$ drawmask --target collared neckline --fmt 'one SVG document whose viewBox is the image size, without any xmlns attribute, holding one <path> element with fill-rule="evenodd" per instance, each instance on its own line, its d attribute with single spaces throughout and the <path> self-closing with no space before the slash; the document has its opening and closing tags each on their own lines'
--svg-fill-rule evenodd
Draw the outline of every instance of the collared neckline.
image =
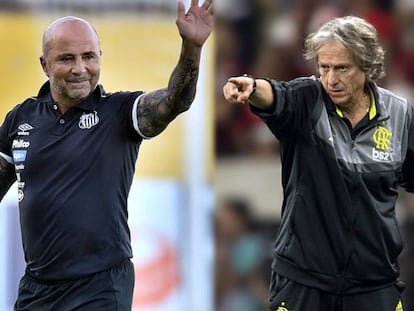
<svg viewBox="0 0 414 311">
<path fill-rule="evenodd" d="M 83 101 L 76 106 L 76 108 L 81 109 L 87 111 L 91 111 L 96 110 L 100 98 L 105 96 L 105 92 L 102 85 L 98 84 L 94 91 Z M 45 103 L 51 106 L 55 105 L 57 103 L 53 99 L 51 95 L 50 88 L 50 81 L 46 81 L 41 87 L 38 93 L 37 98 L 38 102 Z"/>
</svg>

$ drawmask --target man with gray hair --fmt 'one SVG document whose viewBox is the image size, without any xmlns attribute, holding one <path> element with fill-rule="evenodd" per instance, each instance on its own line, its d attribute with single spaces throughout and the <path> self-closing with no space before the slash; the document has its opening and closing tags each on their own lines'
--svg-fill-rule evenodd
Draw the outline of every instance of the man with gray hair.
<svg viewBox="0 0 414 311">
<path fill-rule="evenodd" d="M 306 39 L 304 57 L 316 65 L 318 76 L 299 78 L 285 82 L 268 79 L 256 79 L 248 75 L 230 78 L 223 88 L 224 96 L 229 103 L 249 103 L 252 112 L 261 117 L 281 144 L 283 200 L 281 224 L 274 246 L 269 305 L 271 310 L 312 311 L 372 311 L 386 311 L 403 310 L 401 295 L 404 285 L 399 279 L 398 257 L 403 247 L 394 209 L 400 185 L 408 192 L 414 192 L 414 133 L 413 108 L 406 100 L 377 85 L 375 81 L 384 75 L 384 52 L 378 41 L 376 29 L 370 24 L 359 17 L 346 16 L 328 21 Z"/>
</svg>

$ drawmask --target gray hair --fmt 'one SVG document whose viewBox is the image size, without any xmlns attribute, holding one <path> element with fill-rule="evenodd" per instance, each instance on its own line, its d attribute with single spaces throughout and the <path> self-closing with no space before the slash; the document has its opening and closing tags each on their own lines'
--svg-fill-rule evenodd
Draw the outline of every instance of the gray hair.
<svg viewBox="0 0 414 311">
<path fill-rule="evenodd" d="M 356 64 L 361 70 L 367 73 L 367 80 L 374 81 L 385 76 L 384 61 L 384 49 L 380 46 L 375 27 L 363 19 L 353 16 L 345 16 L 347 17 L 336 18 L 329 21 L 321 26 L 315 33 L 311 33 L 306 39 L 304 56 L 307 61 L 312 61 L 317 65 L 319 49 L 325 44 L 333 40 L 340 42 L 353 53 Z"/>
</svg>

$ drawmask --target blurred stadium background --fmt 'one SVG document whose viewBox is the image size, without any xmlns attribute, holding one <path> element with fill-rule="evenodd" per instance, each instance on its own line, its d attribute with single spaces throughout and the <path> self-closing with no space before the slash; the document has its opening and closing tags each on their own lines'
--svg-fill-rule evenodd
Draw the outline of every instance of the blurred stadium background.
<svg viewBox="0 0 414 311">
<path fill-rule="evenodd" d="M 134 311 L 191 310 L 212 311 L 213 255 L 212 213 L 214 206 L 212 190 L 213 150 L 213 39 L 210 39 L 204 48 L 197 97 L 190 111 L 176 119 L 163 134 L 152 140 L 143 142 L 129 199 L 129 208 L 136 276 L 134 303 Z M 0 38 L 3 43 L 0 52 L 0 72 L 3 77 L 0 84 L 0 115 L 1 121 L 12 106 L 35 94 L 46 78 L 40 67 L 41 37 L 46 26 L 56 18 L 66 15 L 75 15 L 90 21 L 99 33 L 103 52 L 101 82 L 108 92 L 120 90 L 140 90 L 149 91 L 166 86 L 171 73 L 178 60 L 181 40 L 175 25 L 177 1 L 173 0 L 78 0 L 0 0 Z M 0 208 L 0 310 L 12 310 L 17 291 L 18 282 L 24 271 L 24 262 L 21 246 L 16 195 L 18 191 L 13 187 L 2 202 Z M 187 9 L 191 1 L 184 1 Z"/>
<path fill-rule="evenodd" d="M 414 87 L 414 1 L 410 0 L 224 0 L 215 2 L 216 21 L 215 80 L 215 178 L 214 186 L 216 198 L 215 229 L 215 292 L 214 311 L 265 311 L 266 307 L 272 246 L 279 222 L 281 202 L 279 144 L 267 128 L 243 106 L 231 105 L 224 102 L 221 89 L 228 77 L 248 73 L 258 77 L 269 77 L 279 80 L 287 80 L 300 76 L 308 76 L 315 72 L 304 62 L 302 55 L 304 39 L 306 35 L 328 19 L 338 16 L 353 15 L 365 18 L 376 26 L 380 39 L 386 50 L 387 76 L 378 83 L 413 101 Z M 401 257 L 401 278 L 406 284 L 404 311 L 414 311 L 414 245 L 413 196 L 402 193 L 397 211 L 401 226 L 401 233 L 405 241 L 405 248 Z"/>
</svg>

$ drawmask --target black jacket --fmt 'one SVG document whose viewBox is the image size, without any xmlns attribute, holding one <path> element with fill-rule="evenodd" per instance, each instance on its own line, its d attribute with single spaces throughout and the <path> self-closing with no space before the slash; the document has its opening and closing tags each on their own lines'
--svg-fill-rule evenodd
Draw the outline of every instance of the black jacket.
<svg viewBox="0 0 414 311">
<path fill-rule="evenodd" d="M 279 140 L 281 145 L 283 199 L 281 226 L 275 243 L 273 269 L 279 273 L 300 283 L 334 293 L 353 293 L 373 289 L 396 281 L 399 274 L 397 258 L 402 249 L 402 242 L 395 213 L 398 185 L 402 185 L 409 191 L 414 191 L 414 141 L 413 108 L 407 101 L 371 83 L 370 87 L 375 98 L 365 125 L 352 135 L 350 128 L 337 111 L 317 78 L 300 78 L 289 82 L 271 81 L 276 102 L 275 110 L 270 112 L 261 111 L 252 106 L 252 111 L 261 117 Z"/>
</svg>

